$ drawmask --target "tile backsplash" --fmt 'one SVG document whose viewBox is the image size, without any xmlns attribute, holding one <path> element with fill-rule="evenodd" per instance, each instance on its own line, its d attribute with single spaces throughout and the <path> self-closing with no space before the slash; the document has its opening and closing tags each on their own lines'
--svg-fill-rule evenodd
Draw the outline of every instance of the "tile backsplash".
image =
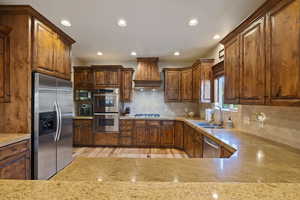
<svg viewBox="0 0 300 200">
<path fill-rule="evenodd" d="M 125 103 L 124 107 L 130 107 L 131 113 L 129 113 L 133 115 L 139 113 L 156 113 L 161 115 L 162 116 L 184 116 L 185 114 L 185 109 L 187 108 L 189 113 L 190 112 L 194 112 L 196 116 L 197 115 L 199 114 L 198 104 L 196 103 L 166 103 L 164 100 L 164 93 L 163 89 L 159 89 L 154 91 L 150 90 L 138 91 L 140 90 L 134 90 L 133 93 L 132 102 L 130 103 Z"/>
</svg>

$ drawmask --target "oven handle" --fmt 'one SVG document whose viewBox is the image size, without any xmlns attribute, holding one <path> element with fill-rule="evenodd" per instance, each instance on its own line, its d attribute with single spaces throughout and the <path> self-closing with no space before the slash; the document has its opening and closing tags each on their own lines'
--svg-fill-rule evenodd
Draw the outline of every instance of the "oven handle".
<svg viewBox="0 0 300 200">
<path fill-rule="evenodd" d="M 116 97 L 120 95 L 118 94 L 96 94 L 92 95 L 95 97 L 96 96 L 111 96 L 109 97 L 113 96 L 111 97 Z"/>
<path fill-rule="evenodd" d="M 108 116 L 106 115 L 110 116 L 108 115 L 117 116 L 120 114 L 118 113 L 94 113 L 94 116 Z"/>
</svg>

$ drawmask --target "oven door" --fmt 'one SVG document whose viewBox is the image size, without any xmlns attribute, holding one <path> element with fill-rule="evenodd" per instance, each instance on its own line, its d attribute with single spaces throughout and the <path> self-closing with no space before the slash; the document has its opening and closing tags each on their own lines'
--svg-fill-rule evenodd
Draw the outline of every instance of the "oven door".
<svg viewBox="0 0 300 200">
<path fill-rule="evenodd" d="M 93 106 L 94 113 L 98 113 L 113 112 L 119 112 L 119 96 L 114 94 L 94 94 L 94 108 Z"/>
<path fill-rule="evenodd" d="M 80 116 L 91 116 L 93 115 L 92 110 L 92 104 L 90 103 L 78 103 L 77 108 L 77 115 Z"/>
<path fill-rule="evenodd" d="M 118 132 L 119 130 L 119 114 L 117 113 L 95 113 L 94 116 L 94 131 L 97 132 Z"/>
</svg>

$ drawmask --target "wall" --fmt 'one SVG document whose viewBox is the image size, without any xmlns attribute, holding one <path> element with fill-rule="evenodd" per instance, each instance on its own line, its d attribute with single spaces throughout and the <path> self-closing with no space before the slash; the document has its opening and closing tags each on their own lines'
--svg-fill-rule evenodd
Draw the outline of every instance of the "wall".
<svg viewBox="0 0 300 200">
<path fill-rule="evenodd" d="M 277 142 L 281 143 L 300 149 L 300 108 L 298 107 L 259 106 L 249 105 L 240 105 L 238 111 L 239 112 L 224 112 L 224 119 L 227 120 L 229 115 L 233 118 L 234 124 L 236 128 L 244 132 L 268 139 Z M 255 113 L 262 112 L 267 116 L 264 124 L 262 124 L 256 120 Z M 215 49 L 211 51 L 210 56 L 216 59 L 218 58 L 218 53 L 221 47 L 219 44 Z M 205 109 L 213 106 L 210 104 L 200 104 L 200 111 L 202 114 L 203 119 Z"/>
</svg>

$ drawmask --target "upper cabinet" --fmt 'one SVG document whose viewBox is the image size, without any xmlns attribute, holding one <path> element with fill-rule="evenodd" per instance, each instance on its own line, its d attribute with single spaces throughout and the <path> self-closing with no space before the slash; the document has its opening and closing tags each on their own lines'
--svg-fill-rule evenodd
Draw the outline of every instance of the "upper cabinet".
<svg viewBox="0 0 300 200">
<path fill-rule="evenodd" d="M 221 41 L 225 47 L 225 103 L 255 104 L 264 105 L 293 106 L 300 106 L 300 11 L 300 0 L 278 0 L 274 1 L 268 1 L 231 33 Z"/>
<path fill-rule="evenodd" d="M 200 89 L 201 83 L 201 63 L 197 62 L 193 65 L 193 101 L 195 102 L 199 102 L 200 98 L 200 91 L 201 87 Z"/>
<path fill-rule="evenodd" d="M 240 97 L 240 104 L 265 104 L 265 54 L 264 50 L 265 42 L 265 19 L 263 16 L 262 18 L 253 23 L 243 31 L 240 35 Z"/>
<path fill-rule="evenodd" d="M 165 82 L 165 101 L 168 102 L 177 102 L 181 101 L 180 93 L 181 83 L 181 70 L 177 69 L 166 69 L 168 70 L 164 70 Z"/>
<path fill-rule="evenodd" d="M 11 32 L 11 28 L 4 26 L 0 25 L 0 103 L 6 103 L 10 101 L 10 53 L 10 42 L 9 33 Z"/>
<path fill-rule="evenodd" d="M 55 32 L 49 27 L 44 24 L 38 20 L 35 20 L 34 25 L 34 47 L 33 45 L 34 53 L 34 64 L 33 69 L 40 72 L 56 76 L 60 78 L 69 79 L 71 78 L 71 65 L 70 58 L 71 44 L 64 40 L 60 35 Z"/>
<path fill-rule="evenodd" d="M 268 81 L 268 91 L 267 95 L 269 99 L 267 103 L 271 105 L 296 106 L 300 106 L 300 33 L 300 0 L 283 0 L 271 9 L 267 16 L 267 65 L 268 69 L 267 73 Z"/>
<path fill-rule="evenodd" d="M 238 104 L 239 102 L 239 81 L 240 61 L 240 51 L 239 53 L 240 48 L 239 37 L 235 37 L 225 44 L 224 43 L 225 49 L 225 56 L 224 60 L 225 70 L 225 83 L 224 102 L 227 104 Z"/>
<path fill-rule="evenodd" d="M 94 84 L 93 77 L 93 72 L 91 68 L 92 67 L 74 67 L 74 88 L 79 89 L 93 89 Z"/>
<path fill-rule="evenodd" d="M 187 102 L 189 102 L 193 100 L 193 72 L 192 68 L 186 68 L 188 69 L 183 69 L 181 75 L 181 97 L 182 101 Z"/>
<path fill-rule="evenodd" d="M 94 88 L 113 87 L 119 87 L 120 85 L 121 74 L 121 70 L 122 66 L 113 65 L 111 66 L 91 66 L 93 67 L 94 79 Z"/>
<path fill-rule="evenodd" d="M 212 89 L 213 89 L 212 84 L 213 79 L 212 76 L 212 69 L 214 61 L 213 59 L 202 59 L 201 62 L 201 72 L 200 79 L 201 97 L 201 103 L 210 103 L 213 101 L 212 98 L 213 94 Z"/>
<path fill-rule="evenodd" d="M 133 74 L 134 70 L 131 68 L 125 68 L 121 70 L 121 101 L 124 102 L 131 102 L 132 94 L 132 90 Z"/>
</svg>

